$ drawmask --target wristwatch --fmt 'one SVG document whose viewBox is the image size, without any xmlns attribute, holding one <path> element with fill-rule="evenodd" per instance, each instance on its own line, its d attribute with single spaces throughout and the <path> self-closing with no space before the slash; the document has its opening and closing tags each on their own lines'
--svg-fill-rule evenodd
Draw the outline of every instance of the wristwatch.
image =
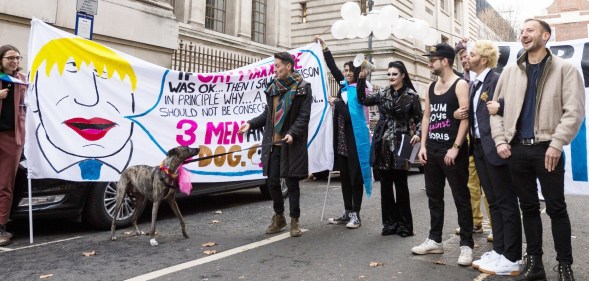
<svg viewBox="0 0 589 281">
<path fill-rule="evenodd" d="M 455 148 L 460 149 L 461 147 L 462 146 L 455 143 L 453 143 L 453 148 Z"/>
</svg>

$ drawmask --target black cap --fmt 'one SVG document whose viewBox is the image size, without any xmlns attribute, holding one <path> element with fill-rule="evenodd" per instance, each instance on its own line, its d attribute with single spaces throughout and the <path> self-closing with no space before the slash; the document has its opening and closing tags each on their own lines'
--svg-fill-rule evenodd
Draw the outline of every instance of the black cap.
<svg viewBox="0 0 589 281">
<path fill-rule="evenodd" d="M 454 48 L 453 48 L 449 45 L 445 43 L 440 43 L 436 45 L 429 47 L 427 50 L 428 53 L 423 56 L 434 56 L 446 58 L 453 60 L 454 60 L 455 56 Z"/>
</svg>

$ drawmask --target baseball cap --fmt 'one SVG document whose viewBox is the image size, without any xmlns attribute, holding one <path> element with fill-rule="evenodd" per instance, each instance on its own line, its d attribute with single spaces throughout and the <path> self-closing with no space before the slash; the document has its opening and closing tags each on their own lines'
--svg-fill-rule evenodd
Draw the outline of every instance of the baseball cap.
<svg viewBox="0 0 589 281">
<path fill-rule="evenodd" d="M 454 48 L 453 48 L 449 45 L 445 43 L 440 43 L 436 45 L 429 47 L 427 50 L 428 53 L 422 56 L 434 56 L 446 58 L 453 60 L 454 60 L 455 56 Z"/>
</svg>

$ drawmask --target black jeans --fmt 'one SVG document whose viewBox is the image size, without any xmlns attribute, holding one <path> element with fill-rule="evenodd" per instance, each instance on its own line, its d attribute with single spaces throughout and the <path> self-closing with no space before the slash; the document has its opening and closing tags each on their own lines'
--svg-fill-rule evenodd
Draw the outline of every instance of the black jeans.
<svg viewBox="0 0 589 281">
<path fill-rule="evenodd" d="M 571 225 L 567 210 L 564 193 L 564 164 L 562 156 L 554 172 L 548 172 L 545 167 L 545 155 L 550 142 L 544 142 L 534 145 L 512 144 L 509 167 L 519 199 L 527 245 L 527 254 L 532 255 L 542 255 L 542 239 L 543 229 L 540 214 L 540 204 L 537 192 L 537 179 L 540 181 L 542 195 L 545 197 L 546 211 L 551 218 L 552 234 L 557 255 L 556 260 L 568 264 L 573 264 L 571 241 Z"/>
<path fill-rule="evenodd" d="M 412 234 L 413 232 L 413 224 L 407 178 L 408 178 L 408 170 L 380 170 L 381 180 L 381 199 L 382 221 L 384 227 L 393 227 L 396 225 L 402 229 L 407 231 Z M 395 190 L 392 189 L 394 183 Z M 395 192 L 396 190 L 396 199 L 395 196 Z"/>
<path fill-rule="evenodd" d="M 522 255 L 522 236 L 520 212 L 518 204 L 516 191 L 509 170 L 508 165 L 495 166 L 490 163 L 484 153 L 483 148 L 480 142 L 473 141 L 473 151 L 477 173 L 489 204 L 490 214 L 492 222 L 493 240 L 493 250 L 499 254 L 503 255 L 510 261 L 515 262 L 521 259 Z"/>
<path fill-rule="evenodd" d="M 280 146 L 273 146 L 270 156 L 268 171 L 268 179 L 267 181 L 270 195 L 273 201 L 273 209 L 276 214 L 284 214 L 284 200 L 282 196 L 280 177 Z M 287 177 L 285 179 L 288 190 L 288 194 L 290 213 L 291 218 L 300 218 L 300 197 L 299 178 L 295 177 Z"/>
<path fill-rule="evenodd" d="M 443 161 L 448 149 L 438 149 L 431 147 L 427 147 L 427 163 L 424 168 L 426 191 L 430 213 L 431 228 L 429 234 L 429 238 L 439 243 L 442 242 L 442 235 L 444 220 L 444 190 L 446 179 L 448 180 L 456 207 L 458 216 L 458 224 L 460 228 L 460 246 L 465 246 L 474 247 L 474 242 L 472 237 L 473 227 L 473 220 L 471 207 L 469 190 L 467 185 L 468 179 L 468 148 L 465 144 L 460 150 L 455 160 L 455 166 L 447 166 Z"/>
<path fill-rule="evenodd" d="M 344 206 L 345 210 L 351 211 L 359 213 L 361 209 L 361 207 L 363 196 L 363 181 L 362 174 L 359 163 L 353 164 L 348 163 L 349 159 L 350 158 L 339 155 L 336 155 L 335 159 L 337 163 L 340 170 L 340 177 L 342 188 L 342 193 L 344 202 Z M 356 169 L 350 169 L 350 166 Z M 354 175 L 353 177 L 350 175 Z"/>
</svg>

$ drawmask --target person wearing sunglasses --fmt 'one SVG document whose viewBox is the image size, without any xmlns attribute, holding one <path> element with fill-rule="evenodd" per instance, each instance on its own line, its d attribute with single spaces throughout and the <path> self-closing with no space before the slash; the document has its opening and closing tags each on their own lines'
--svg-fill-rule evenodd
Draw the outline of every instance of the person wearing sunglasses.
<svg viewBox="0 0 589 281">
<path fill-rule="evenodd" d="M 356 95 L 357 89 L 358 76 L 361 68 L 354 66 L 352 61 L 345 62 L 343 73 L 338 68 L 333 57 L 324 40 L 316 35 L 314 41 L 321 44 L 323 48 L 324 59 L 332 75 L 341 84 L 337 96 L 329 96 L 329 104 L 333 107 L 334 135 L 334 148 L 335 166 L 339 169 L 344 203 L 344 210 L 341 216 L 327 219 L 330 224 L 345 224 L 347 228 L 354 229 L 361 226 L 360 213 L 363 196 L 363 186 L 372 182 L 368 161 L 368 149 L 370 141 L 370 135 L 368 130 L 369 120 L 368 110 L 358 103 Z M 365 156 L 367 171 L 362 169 L 361 160 Z M 366 154 L 362 155 L 362 149 L 359 144 L 364 144 Z M 366 183 L 364 175 L 370 176 L 370 182 Z M 364 83 L 364 91 L 370 91 Z"/>
<path fill-rule="evenodd" d="M 10 212 L 16 175 L 25 139 L 25 114 L 24 99 L 27 86 L 24 84 L 7 81 L 26 81 L 26 76 L 18 71 L 22 69 L 19 65 L 22 58 L 19 51 L 16 47 L 9 45 L 0 46 L 0 59 L 1 57 L 0 74 L 4 79 L 0 80 L 0 246 L 5 246 L 10 244 L 13 235 L 6 231 L 6 226 Z"/>
<path fill-rule="evenodd" d="M 402 237 L 414 236 L 407 177 L 410 166 L 409 160 L 399 155 L 399 151 L 402 147 L 402 139 L 409 139 L 411 145 L 420 142 L 422 111 L 420 100 L 412 83 L 404 63 L 400 61 L 393 61 L 388 64 L 387 76 L 390 84 L 379 92 L 369 96 L 365 95 L 364 86 L 366 82 L 367 70 L 362 70 L 359 75 L 358 86 L 359 92 L 358 97 L 361 103 L 367 106 L 377 105 L 380 117 L 375 127 L 371 147 L 371 163 L 374 168 L 379 170 L 381 177 L 381 207 L 383 228 L 381 233 L 383 236 L 397 234 Z M 393 185 L 395 186 L 396 194 L 393 190 Z"/>
</svg>

